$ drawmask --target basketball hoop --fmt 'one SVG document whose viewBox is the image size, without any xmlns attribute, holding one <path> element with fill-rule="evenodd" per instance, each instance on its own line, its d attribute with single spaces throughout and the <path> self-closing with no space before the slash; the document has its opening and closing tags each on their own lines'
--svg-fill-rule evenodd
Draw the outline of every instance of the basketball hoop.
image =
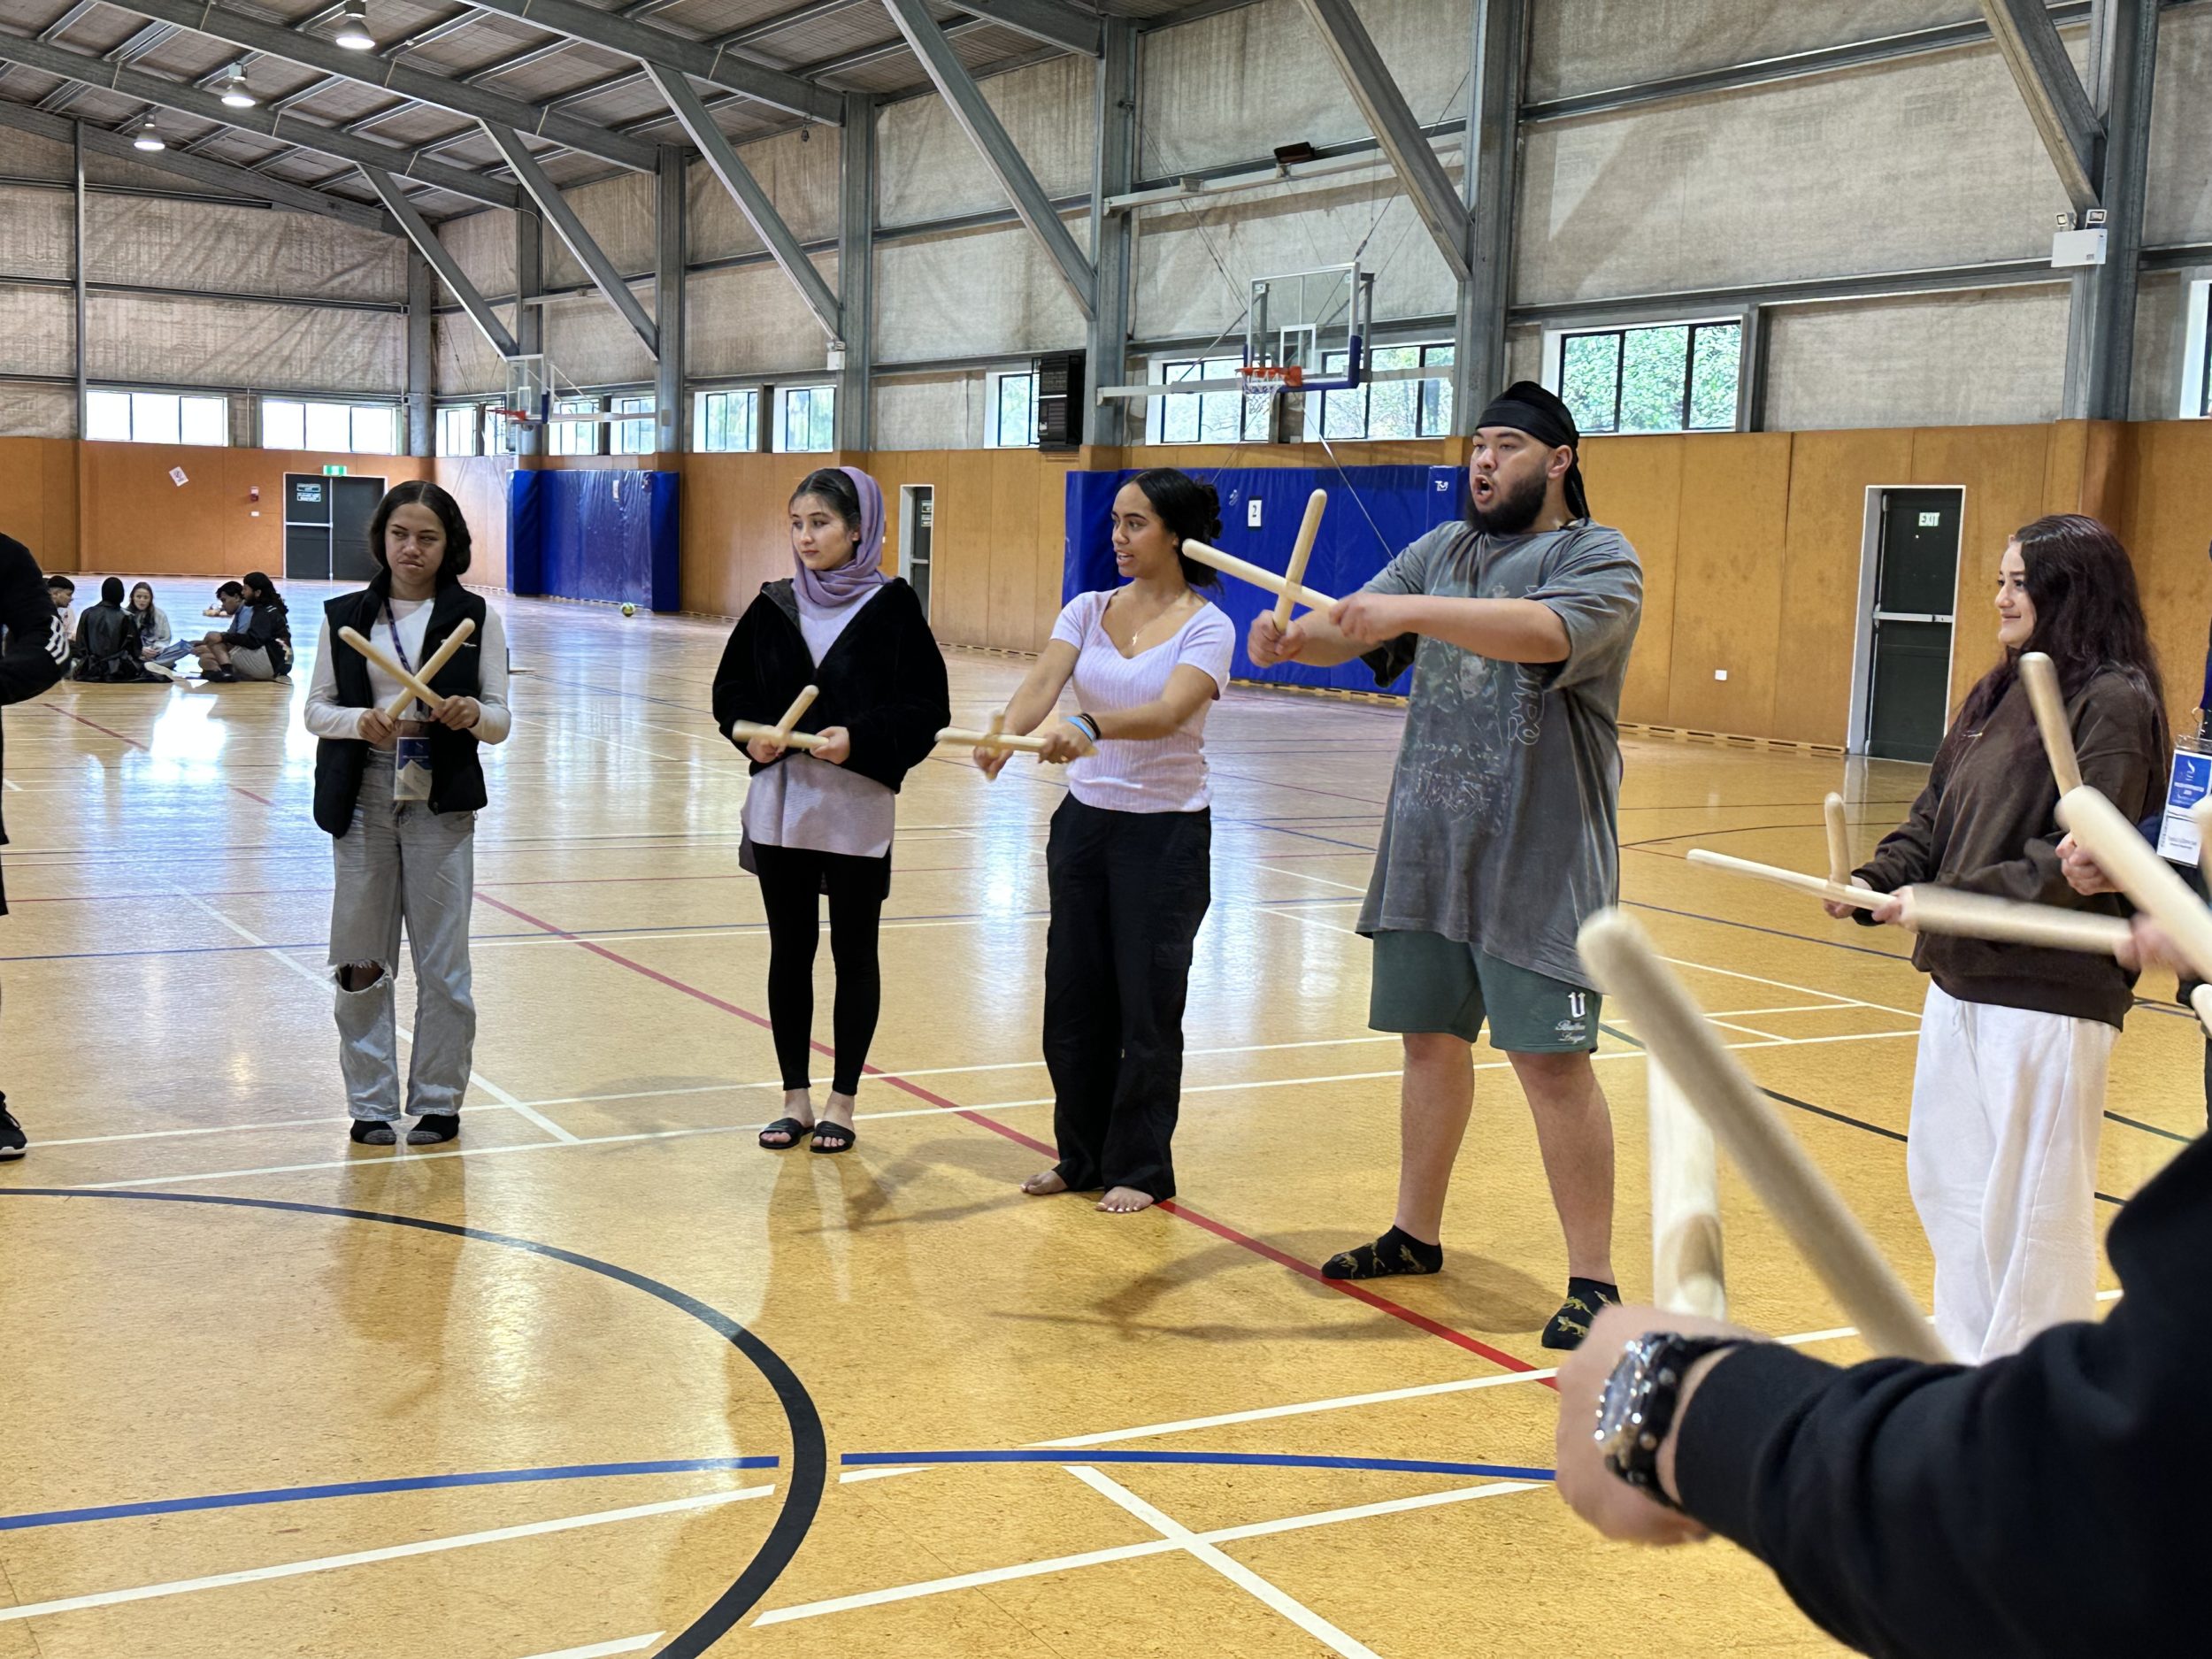
<svg viewBox="0 0 2212 1659">
<path fill-rule="evenodd" d="M 1238 370 L 1246 397 L 1272 396 L 1284 392 L 1302 390 L 1304 381 L 1303 365 L 1260 363 L 1247 363 Z"/>
</svg>

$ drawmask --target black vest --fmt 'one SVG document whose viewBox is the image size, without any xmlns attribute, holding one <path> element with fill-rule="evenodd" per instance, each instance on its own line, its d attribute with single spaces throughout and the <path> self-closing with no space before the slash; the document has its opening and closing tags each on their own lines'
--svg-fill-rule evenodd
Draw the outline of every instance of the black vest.
<svg viewBox="0 0 2212 1659">
<path fill-rule="evenodd" d="M 438 589 L 422 647 L 426 660 L 465 617 L 475 624 L 475 633 L 427 683 L 442 695 L 478 696 L 480 689 L 480 653 L 487 608 L 484 599 L 454 581 Z M 367 590 L 334 598 L 326 603 L 328 649 L 333 651 L 337 701 L 345 707 L 365 708 L 373 704 L 367 660 L 337 638 L 340 628 L 350 626 L 366 637 L 383 615 L 388 597 L 388 575 L 380 572 Z M 429 727 L 432 779 L 429 809 L 434 813 L 481 810 L 488 803 L 475 734 L 434 725 Z M 333 836 L 342 836 L 350 828 L 370 747 L 364 740 L 322 740 L 318 743 L 313 815 L 318 825 Z"/>
</svg>

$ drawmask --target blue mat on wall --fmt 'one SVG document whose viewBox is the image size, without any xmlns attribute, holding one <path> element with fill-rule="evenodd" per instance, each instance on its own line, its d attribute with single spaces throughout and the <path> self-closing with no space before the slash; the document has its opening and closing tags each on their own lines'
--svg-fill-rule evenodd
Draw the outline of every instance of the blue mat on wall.
<svg viewBox="0 0 2212 1659">
<path fill-rule="evenodd" d="M 1462 517 L 1465 474 L 1460 468 L 1380 465 L 1344 469 L 1253 467 L 1194 474 L 1215 485 L 1222 499 L 1220 549 L 1275 572 L 1286 570 L 1309 495 L 1317 488 L 1330 491 L 1330 505 L 1307 569 L 1306 582 L 1340 598 L 1363 586 L 1395 554 L 1430 529 Z M 1137 472 L 1126 471 L 1069 472 L 1063 603 L 1079 594 L 1119 585 L 1111 548 L 1111 507 L 1114 495 Z M 1241 642 L 1251 618 L 1273 603 L 1272 596 L 1248 583 L 1227 578 L 1209 595 L 1235 623 L 1240 641 L 1233 669 L 1238 677 L 1268 683 L 1377 691 L 1372 673 L 1359 661 L 1325 669 L 1284 664 L 1261 670 L 1249 662 Z M 1409 687 L 1410 670 L 1386 689 L 1402 695 Z M 1249 503 L 1260 503 L 1262 526 L 1249 526 Z"/>
<path fill-rule="evenodd" d="M 655 611 L 680 610 L 679 473 L 624 470 L 532 471 L 518 469 L 509 475 L 509 558 L 511 590 L 517 594 L 633 603 Z"/>
</svg>

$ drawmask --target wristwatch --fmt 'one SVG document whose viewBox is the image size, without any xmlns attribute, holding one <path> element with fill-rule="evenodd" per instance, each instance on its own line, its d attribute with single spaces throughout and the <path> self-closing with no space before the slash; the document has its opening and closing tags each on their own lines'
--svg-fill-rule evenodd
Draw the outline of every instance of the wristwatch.
<svg viewBox="0 0 2212 1659">
<path fill-rule="evenodd" d="M 1627 1343 L 1600 1397 L 1594 1433 L 1608 1469 L 1618 1478 L 1671 1509 L 1681 1508 L 1665 1492 L 1657 1477 L 1657 1454 L 1674 1422 L 1681 1386 L 1694 1362 L 1709 1355 L 1745 1344 L 1739 1337 L 1694 1337 L 1665 1332 L 1648 1333 Z"/>
</svg>

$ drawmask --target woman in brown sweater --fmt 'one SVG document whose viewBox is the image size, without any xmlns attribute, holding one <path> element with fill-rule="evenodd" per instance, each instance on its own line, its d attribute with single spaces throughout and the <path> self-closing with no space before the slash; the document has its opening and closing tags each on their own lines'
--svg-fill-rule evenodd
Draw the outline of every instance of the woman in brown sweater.
<svg viewBox="0 0 2212 1659">
<path fill-rule="evenodd" d="M 2093 1314 L 2096 1257 L 2093 1196 L 2108 1055 L 2132 997 L 2133 974 L 2108 958 L 1929 934 L 1917 938 L 1912 960 L 1930 977 L 1917 1054 L 1907 1157 L 1910 1187 L 1934 1256 L 1937 1331 L 1960 1360 L 1976 1363 L 2016 1350 L 2047 1325 Z M 1912 926 L 1911 887 L 1917 884 L 2124 915 L 2119 900 L 2078 896 L 2061 866 L 2055 786 L 2016 664 L 2023 651 L 2046 652 L 2055 663 L 2083 775 L 2133 822 L 2148 811 L 2170 745 L 2161 682 L 2127 551 L 2108 528 L 2085 516 L 2042 518 L 2016 533 L 2001 559 L 1996 602 L 2002 659 L 1968 695 L 1907 822 L 1884 840 L 1854 882 L 1895 896 L 1858 920 Z"/>
</svg>

